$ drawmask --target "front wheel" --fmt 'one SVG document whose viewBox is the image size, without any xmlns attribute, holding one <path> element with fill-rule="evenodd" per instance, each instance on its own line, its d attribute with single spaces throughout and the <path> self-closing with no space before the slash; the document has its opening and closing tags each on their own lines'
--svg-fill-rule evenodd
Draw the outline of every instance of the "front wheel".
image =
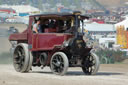
<svg viewBox="0 0 128 85">
<path fill-rule="evenodd" d="M 83 72 L 87 75 L 95 75 L 97 72 L 99 68 L 100 62 L 99 63 L 99 58 L 98 57 L 95 53 L 91 52 L 88 56 L 85 56 L 82 62 L 82 68 Z"/>
<path fill-rule="evenodd" d="M 65 53 L 61 52 L 57 52 L 52 56 L 50 64 L 51 68 L 51 71 L 56 74 L 59 75 L 63 76 L 67 71 L 69 66 L 69 64 L 68 59 Z"/>
</svg>

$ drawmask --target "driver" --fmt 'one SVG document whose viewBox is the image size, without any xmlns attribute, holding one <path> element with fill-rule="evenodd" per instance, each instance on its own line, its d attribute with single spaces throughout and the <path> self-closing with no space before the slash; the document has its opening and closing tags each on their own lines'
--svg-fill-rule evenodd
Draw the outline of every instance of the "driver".
<svg viewBox="0 0 128 85">
<path fill-rule="evenodd" d="M 36 33 L 40 33 L 41 31 L 41 24 L 40 26 L 41 20 L 39 18 L 33 26 L 33 32 Z"/>
</svg>

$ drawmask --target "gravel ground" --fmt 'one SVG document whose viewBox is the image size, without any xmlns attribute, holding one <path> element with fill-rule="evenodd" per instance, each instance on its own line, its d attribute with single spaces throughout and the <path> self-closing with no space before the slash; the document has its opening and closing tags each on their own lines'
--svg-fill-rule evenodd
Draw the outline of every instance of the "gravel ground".
<svg viewBox="0 0 128 85">
<path fill-rule="evenodd" d="M 39 68 L 35 67 L 31 68 L 34 70 L 32 72 L 28 73 L 19 73 L 14 70 L 13 65 L 0 65 L 1 70 L 0 71 L 0 85 L 127 85 L 128 83 L 128 65 L 126 64 L 109 64 L 107 65 L 101 65 L 99 71 L 96 75 L 90 76 L 84 75 L 80 68 L 70 68 L 65 76 L 59 76 L 51 73 L 49 67 L 44 68 L 43 70 Z"/>
</svg>

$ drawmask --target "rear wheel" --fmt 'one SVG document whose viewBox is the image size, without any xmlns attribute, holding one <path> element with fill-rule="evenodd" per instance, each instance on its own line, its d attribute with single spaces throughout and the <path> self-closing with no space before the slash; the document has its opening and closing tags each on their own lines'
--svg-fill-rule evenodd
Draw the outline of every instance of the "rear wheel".
<svg viewBox="0 0 128 85">
<path fill-rule="evenodd" d="M 90 54 L 83 59 L 82 64 L 82 68 L 83 72 L 87 75 L 92 75 L 96 74 L 99 68 L 99 64 L 100 65 L 98 56 L 94 53 L 91 52 Z"/>
<path fill-rule="evenodd" d="M 13 58 L 13 63 L 14 67 L 17 72 L 28 72 L 30 69 L 32 65 L 33 57 L 31 54 L 31 52 L 29 52 L 28 47 L 28 45 L 23 43 L 19 43 L 21 44 L 18 44 L 14 51 Z"/>
<path fill-rule="evenodd" d="M 51 68 L 51 71 L 56 74 L 59 75 L 63 76 L 67 71 L 68 69 L 69 64 L 68 59 L 65 53 L 61 52 L 57 52 L 52 56 L 50 64 Z"/>
</svg>

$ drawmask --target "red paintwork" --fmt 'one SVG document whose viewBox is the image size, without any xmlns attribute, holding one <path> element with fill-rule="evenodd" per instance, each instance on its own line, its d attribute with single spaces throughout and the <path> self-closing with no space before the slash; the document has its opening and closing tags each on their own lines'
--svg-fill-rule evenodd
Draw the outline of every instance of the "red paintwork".
<svg viewBox="0 0 128 85">
<path fill-rule="evenodd" d="M 60 33 L 62 34 L 56 33 L 39 33 L 37 34 L 33 34 L 32 41 L 32 50 L 31 48 L 32 51 L 47 50 L 53 50 L 54 48 L 59 46 L 60 47 L 63 43 L 65 40 L 68 40 L 66 39 L 72 37 L 71 34 L 65 34 L 67 33 L 64 34 Z"/>
<path fill-rule="evenodd" d="M 27 41 L 27 33 L 14 33 L 16 34 L 12 34 L 9 36 L 9 40 L 12 41 Z"/>
<path fill-rule="evenodd" d="M 45 31 L 45 33 L 56 32 L 56 29 L 54 28 L 46 28 Z"/>
<path fill-rule="evenodd" d="M 24 41 L 28 41 L 28 29 L 25 30 L 21 33 L 15 33 L 10 35 L 9 38 L 10 41 L 19 41 L 23 40 Z"/>
</svg>

